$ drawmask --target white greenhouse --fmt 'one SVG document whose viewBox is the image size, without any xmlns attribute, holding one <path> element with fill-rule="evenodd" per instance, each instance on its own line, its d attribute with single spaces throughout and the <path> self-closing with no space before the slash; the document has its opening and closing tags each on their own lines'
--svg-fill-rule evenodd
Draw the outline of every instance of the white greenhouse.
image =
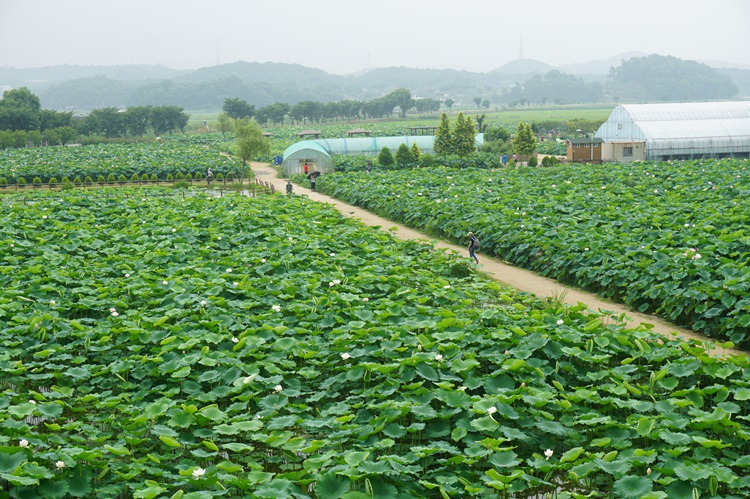
<svg viewBox="0 0 750 499">
<path fill-rule="evenodd" d="M 606 122 L 596 131 L 595 138 L 602 138 L 602 161 L 625 162 L 643 160 L 693 159 L 705 156 L 716 157 L 750 157 L 750 101 L 732 102 L 711 102 L 619 105 L 614 109 Z"/>
</svg>

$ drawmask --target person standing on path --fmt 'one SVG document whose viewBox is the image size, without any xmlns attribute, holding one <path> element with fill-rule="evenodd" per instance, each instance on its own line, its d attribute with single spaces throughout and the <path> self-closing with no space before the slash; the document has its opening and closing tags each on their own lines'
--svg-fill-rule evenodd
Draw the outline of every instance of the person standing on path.
<svg viewBox="0 0 750 499">
<path fill-rule="evenodd" d="M 311 191 L 315 192 L 316 179 L 317 177 L 318 176 L 313 174 L 313 175 L 310 176 L 310 181 Z"/>
<path fill-rule="evenodd" d="M 307 163 L 305 163 L 303 167 L 304 173 L 306 175 L 308 174 L 309 168 Z"/>
<path fill-rule="evenodd" d="M 478 239 L 474 235 L 472 231 L 468 233 L 469 238 L 469 242 L 468 249 L 470 257 L 474 259 L 477 265 L 479 263 L 477 256 L 476 258 L 475 251 L 478 249 L 479 245 Z"/>
</svg>

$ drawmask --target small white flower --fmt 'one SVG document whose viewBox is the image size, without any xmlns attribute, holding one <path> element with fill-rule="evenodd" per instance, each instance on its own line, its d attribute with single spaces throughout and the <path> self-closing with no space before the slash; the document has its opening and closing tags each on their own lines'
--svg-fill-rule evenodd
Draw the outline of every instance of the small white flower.
<svg viewBox="0 0 750 499">
<path fill-rule="evenodd" d="M 688 228 L 686 227 L 690 227 L 690 224 L 689 223 L 685 223 L 684 226 L 684 227 Z"/>
<path fill-rule="evenodd" d="M 335 283 L 331 281 L 330 283 L 329 281 L 329 287 L 333 287 L 335 284 Z"/>
<path fill-rule="evenodd" d="M 239 284 L 239 283 L 235 281 L 234 283 L 233 281 L 233 285 L 235 286 L 238 286 Z"/>
<path fill-rule="evenodd" d="M 443 356 L 441 354 L 437 354 L 435 357 L 435 359 L 436 361 L 441 362 L 443 360 Z"/>
<path fill-rule="evenodd" d="M 200 305 L 202 306 L 206 306 L 207 303 L 206 300 L 201 300 Z"/>
<path fill-rule="evenodd" d="M 111 315 L 113 317 L 118 317 L 119 315 L 119 313 L 115 311 L 116 312 L 112 312 Z"/>
<path fill-rule="evenodd" d="M 55 305 L 56 301 L 55 303 L 55 300 L 50 300 L 50 305 Z"/>
<path fill-rule="evenodd" d="M 21 439 L 19 442 L 19 446 L 23 448 L 27 448 L 29 447 L 29 443 L 28 440 L 25 439 Z"/>
<path fill-rule="evenodd" d="M 201 468 L 196 468 L 192 473 L 193 478 L 197 479 L 204 475 L 205 475 L 205 469 Z"/>
<path fill-rule="evenodd" d="M 647 467 L 646 473 L 649 477 L 651 475 L 652 471 L 650 467 L 648 469 Z"/>
<path fill-rule="evenodd" d="M 546 460 L 549 460 L 550 456 L 551 458 L 553 454 L 553 450 L 549 449 L 546 449 L 544 452 L 544 454 L 546 458 Z"/>
<path fill-rule="evenodd" d="M 231 273 L 232 271 L 232 269 L 231 268 L 227 268 L 226 271 L 227 273 Z"/>
<path fill-rule="evenodd" d="M 33 399 L 31 399 L 30 398 L 29 403 L 34 404 L 38 403 Z"/>
<path fill-rule="evenodd" d="M 56 468 L 59 469 L 65 468 L 65 466 L 66 466 L 64 462 L 60 460 L 58 460 L 55 464 Z"/>
<path fill-rule="evenodd" d="M 557 320 L 557 325 L 562 325 L 564 324 L 564 320 L 560 319 Z"/>
<path fill-rule="evenodd" d="M 275 391 L 277 392 L 281 392 L 283 388 L 281 385 L 276 385 L 274 388 Z"/>
<path fill-rule="evenodd" d="M 695 260 L 702 258 L 700 257 L 702 256 L 698 253 L 694 254 L 696 255 L 693 255 L 692 259 Z"/>
<path fill-rule="evenodd" d="M 487 412 L 490 416 L 491 415 L 497 412 L 497 408 L 493 406 L 489 408 L 488 408 Z"/>
<path fill-rule="evenodd" d="M 273 311 L 278 312 L 282 311 L 280 305 L 273 305 L 272 307 Z"/>
<path fill-rule="evenodd" d="M 174 233 L 178 230 L 174 228 L 172 230 L 173 234 Z"/>
<path fill-rule="evenodd" d="M 367 297 L 365 297 L 361 300 L 364 302 L 368 302 L 369 300 L 369 298 Z"/>
<path fill-rule="evenodd" d="M 344 353 L 340 355 L 343 360 L 349 360 L 347 359 L 351 358 L 351 357 L 349 353 Z"/>
<path fill-rule="evenodd" d="M 262 260 L 261 258 L 261 263 L 266 263 L 266 259 L 264 257 Z"/>
<path fill-rule="evenodd" d="M 293 242 L 293 238 L 291 237 L 290 237 L 287 239 L 291 242 Z"/>
<path fill-rule="evenodd" d="M 218 240 L 222 240 L 222 236 L 218 236 L 217 238 Z"/>
<path fill-rule="evenodd" d="M 116 308 L 115 307 L 111 307 L 109 310 L 111 314 L 112 313 L 116 312 Z"/>
<path fill-rule="evenodd" d="M 586 247 L 585 246 L 584 251 L 589 251 L 589 249 L 590 248 Z"/>
<path fill-rule="evenodd" d="M 127 272 L 125 275 L 125 278 L 129 278 L 130 276 L 129 272 L 128 274 Z"/>
<path fill-rule="evenodd" d="M 450 289 L 451 286 L 448 284 L 447 283 L 444 287 L 444 289 Z"/>
<path fill-rule="evenodd" d="M 44 215 L 43 214 L 42 219 L 47 219 L 48 218 L 47 215 Z"/>
<path fill-rule="evenodd" d="M 334 257 L 336 254 L 332 252 L 328 255 L 331 257 Z"/>
<path fill-rule="evenodd" d="M 654 192 L 654 194 L 658 194 L 660 192 L 656 189 L 652 192 Z"/>
<path fill-rule="evenodd" d="M 239 341 L 239 339 L 235 337 L 232 337 L 231 341 L 234 343 L 238 343 Z"/>
<path fill-rule="evenodd" d="M 162 283 L 162 284 L 166 286 L 167 284 L 168 286 L 168 282 L 167 280 L 163 280 Z"/>
</svg>

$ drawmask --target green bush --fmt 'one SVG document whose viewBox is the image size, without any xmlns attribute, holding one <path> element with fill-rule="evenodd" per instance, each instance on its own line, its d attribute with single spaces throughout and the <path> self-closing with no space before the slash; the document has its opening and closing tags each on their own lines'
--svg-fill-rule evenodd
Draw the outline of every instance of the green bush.
<svg viewBox="0 0 750 499">
<path fill-rule="evenodd" d="M 193 179 L 193 175 L 190 173 L 189 173 L 185 176 L 185 180 L 188 181 L 192 181 Z"/>
<path fill-rule="evenodd" d="M 81 185 L 82 183 L 81 177 L 77 176 L 73 179 L 73 183 L 76 185 Z"/>
<path fill-rule="evenodd" d="M 71 183 L 69 178 L 67 176 L 63 176 L 61 180 L 61 184 L 70 183 Z"/>
<path fill-rule="evenodd" d="M 538 165 L 538 161 L 536 157 L 535 156 L 531 156 L 526 164 L 530 167 L 535 167 Z"/>
<path fill-rule="evenodd" d="M 26 186 L 27 182 L 25 178 L 23 177 L 19 177 L 16 184 L 19 188 L 22 188 Z"/>
<path fill-rule="evenodd" d="M 177 180 L 174 185 L 175 190 L 176 189 L 186 189 L 190 186 L 189 182 L 183 179 L 184 180 Z"/>
<path fill-rule="evenodd" d="M 8 181 L 6 177 L 0 177 L 0 188 L 3 188 L 7 187 L 8 183 Z"/>
<path fill-rule="evenodd" d="M 48 182 L 50 188 L 51 188 L 55 187 L 58 183 L 58 181 L 56 177 L 51 177 Z"/>
<path fill-rule="evenodd" d="M 61 184 L 61 189 L 64 190 L 70 190 L 75 188 L 75 187 L 72 182 L 68 181 L 63 181 Z"/>
<path fill-rule="evenodd" d="M 111 184 L 115 183 L 116 179 L 115 175 L 112 173 L 110 173 L 107 177 L 107 182 Z"/>
<path fill-rule="evenodd" d="M 152 182 L 158 182 L 158 176 L 154 173 L 152 174 L 151 174 L 150 178 Z"/>
<path fill-rule="evenodd" d="M 508 168 L 516 168 L 516 164 L 515 161 L 511 160 L 508 163 Z"/>
<path fill-rule="evenodd" d="M 170 182 L 173 181 L 174 181 L 174 177 L 170 172 L 168 175 L 167 173 L 166 181 Z"/>
<path fill-rule="evenodd" d="M 216 176 L 216 180 L 218 181 L 222 181 L 224 178 L 223 174 L 220 171 Z"/>
<path fill-rule="evenodd" d="M 104 185 L 106 182 L 106 180 L 104 176 L 103 175 L 99 175 L 97 178 L 97 183 L 101 184 L 99 185 Z"/>
<path fill-rule="evenodd" d="M 203 176 L 201 172 L 196 172 L 193 178 L 196 180 L 202 180 L 203 178 Z"/>
<path fill-rule="evenodd" d="M 143 173 L 140 178 L 141 181 L 144 182 L 148 182 L 150 179 L 148 174 L 147 173 Z"/>
<path fill-rule="evenodd" d="M 139 182 L 139 176 L 137 173 L 133 173 L 131 176 L 130 180 L 132 183 L 136 183 Z"/>
<path fill-rule="evenodd" d="M 420 157 L 420 165 L 426 167 L 431 167 L 436 165 L 436 159 L 434 155 L 430 154 L 422 154 Z"/>
<path fill-rule="evenodd" d="M 182 172 L 178 172 L 175 176 L 175 179 L 179 181 L 179 180 L 183 180 L 185 177 L 185 176 Z"/>
<path fill-rule="evenodd" d="M 39 187 L 42 185 L 42 181 L 40 177 L 36 176 L 37 177 L 34 177 L 32 181 L 33 187 Z"/>
<path fill-rule="evenodd" d="M 378 161 L 381 166 L 387 167 L 393 165 L 395 162 L 393 155 L 388 147 L 383 147 L 380 152 L 378 156 Z"/>
<path fill-rule="evenodd" d="M 127 182 L 127 179 L 124 174 L 120 174 L 117 179 L 117 182 L 121 185 L 122 185 Z"/>
<path fill-rule="evenodd" d="M 87 185 L 91 185 L 93 182 L 92 177 L 87 175 L 84 180 L 86 186 Z"/>
</svg>

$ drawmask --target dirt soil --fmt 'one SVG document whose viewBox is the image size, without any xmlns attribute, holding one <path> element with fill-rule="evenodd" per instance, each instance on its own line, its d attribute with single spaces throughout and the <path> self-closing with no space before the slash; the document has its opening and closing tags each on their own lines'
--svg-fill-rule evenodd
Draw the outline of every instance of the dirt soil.
<svg viewBox="0 0 750 499">
<path fill-rule="evenodd" d="M 624 305 L 605 300 L 594 294 L 561 284 L 556 281 L 539 275 L 533 272 L 510 265 L 498 259 L 483 255 L 480 250 L 477 254 L 480 261 L 480 270 L 501 283 L 522 291 L 529 292 L 539 297 L 557 299 L 571 306 L 583 303 L 592 311 L 605 311 L 610 315 L 626 314 L 628 325 L 634 327 L 642 323 L 652 324 L 655 332 L 670 338 L 678 337 L 687 340 L 696 340 L 710 347 L 712 354 L 718 356 L 747 355 L 746 352 L 718 347 L 713 340 L 684 328 L 679 327 L 655 316 L 640 313 L 631 309 Z M 436 239 L 425 234 L 378 216 L 365 210 L 295 184 L 294 189 L 295 194 L 308 196 L 311 200 L 328 203 L 337 208 L 344 216 L 356 218 L 368 226 L 379 226 L 385 229 L 395 228 L 390 233 L 401 239 L 411 239 L 435 241 Z M 285 192 L 286 180 L 277 177 L 278 171 L 271 166 L 263 163 L 251 163 L 253 170 L 258 179 L 272 183 L 280 194 Z M 438 240 L 436 247 L 450 249 L 468 258 L 468 250 L 464 247 Z"/>
</svg>

